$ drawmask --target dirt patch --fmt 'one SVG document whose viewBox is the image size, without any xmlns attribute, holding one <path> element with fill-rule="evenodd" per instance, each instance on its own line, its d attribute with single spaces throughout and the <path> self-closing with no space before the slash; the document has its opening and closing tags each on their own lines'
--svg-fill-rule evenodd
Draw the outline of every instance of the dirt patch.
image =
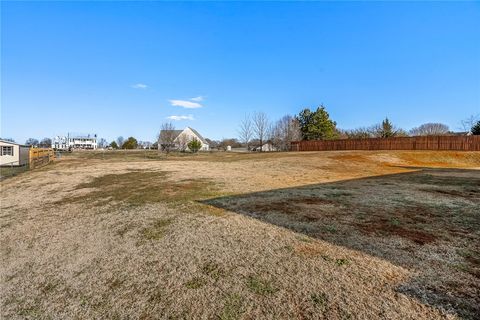
<svg viewBox="0 0 480 320">
<path fill-rule="evenodd" d="M 432 234 L 426 232 L 415 230 L 407 229 L 403 227 L 396 225 L 390 220 L 382 220 L 382 221 L 362 223 L 363 224 L 357 224 L 358 228 L 366 233 L 371 235 L 374 234 L 378 236 L 389 236 L 396 235 L 414 242 L 415 243 L 421 245 L 435 241 L 436 237 Z"/>
<path fill-rule="evenodd" d="M 397 152 L 396 155 L 403 162 L 413 166 L 428 167 L 441 167 L 462 168 L 466 166 L 480 167 L 480 158 L 477 152 L 469 152 L 431 151 L 409 151 L 405 152 Z"/>
<path fill-rule="evenodd" d="M 241 206 L 243 210 L 251 212 L 255 214 L 259 214 L 276 213 L 297 216 L 309 221 L 314 221 L 319 219 L 322 217 L 322 213 L 324 214 L 334 206 L 340 206 L 337 202 L 327 199 L 318 197 L 306 196 L 286 196 L 279 200 L 278 197 L 270 197 L 268 196 L 261 199 L 247 202 Z"/>
</svg>

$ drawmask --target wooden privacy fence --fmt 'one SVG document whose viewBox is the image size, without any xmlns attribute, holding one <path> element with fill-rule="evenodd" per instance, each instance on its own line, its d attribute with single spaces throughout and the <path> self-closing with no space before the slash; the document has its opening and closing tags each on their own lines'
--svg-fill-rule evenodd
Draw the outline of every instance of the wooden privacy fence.
<svg viewBox="0 0 480 320">
<path fill-rule="evenodd" d="M 30 169 L 31 169 L 45 165 L 49 163 L 55 159 L 55 157 L 54 150 L 50 148 L 30 148 L 29 151 L 29 161 Z"/>
<path fill-rule="evenodd" d="M 323 151 L 346 150 L 443 150 L 466 151 L 480 151 L 480 136 L 421 136 L 417 137 L 404 137 L 382 138 L 349 139 L 329 140 L 296 141 L 291 143 L 291 151 Z"/>
</svg>

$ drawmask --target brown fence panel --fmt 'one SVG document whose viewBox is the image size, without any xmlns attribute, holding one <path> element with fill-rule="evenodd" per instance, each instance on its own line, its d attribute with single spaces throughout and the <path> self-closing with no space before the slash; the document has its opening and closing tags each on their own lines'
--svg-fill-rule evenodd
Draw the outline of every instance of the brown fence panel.
<svg viewBox="0 0 480 320">
<path fill-rule="evenodd" d="M 55 159 L 55 155 L 53 149 L 49 148 L 30 148 L 29 152 L 30 152 L 29 156 L 30 168 L 32 169 L 38 167 L 40 167 L 49 163 Z"/>
<path fill-rule="evenodd" d="M 464 151 L 480 151 L 480 136 L 420 136 L 418 137 L 405 137 L 383 138 L 351 139 L 327 140 L 297 141 L 291 143 L 291 151 L 323 151 L 346 150 L 441 150 Z"/>
</svg>

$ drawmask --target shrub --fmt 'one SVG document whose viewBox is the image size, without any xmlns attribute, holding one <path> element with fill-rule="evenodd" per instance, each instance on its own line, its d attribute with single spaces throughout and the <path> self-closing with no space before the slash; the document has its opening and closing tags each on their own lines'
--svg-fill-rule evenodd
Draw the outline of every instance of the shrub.
<svg viewBox="0 0 480 320">
<path fill-rule="evenodd" d="M 194 153 L 198 152 L 202 146 L 202 143 L 197 139 L 195 138 L 187 144 L 188 147 L 190 151 L 192 151 Z"/>
<path fill-rule="evenodd" d="M 136 149 L 138 145 L 138 144 L 137 140 L 133 137 L 129 137 L 123 144 L 121 147 L 124 149 Z"/>
</svg>

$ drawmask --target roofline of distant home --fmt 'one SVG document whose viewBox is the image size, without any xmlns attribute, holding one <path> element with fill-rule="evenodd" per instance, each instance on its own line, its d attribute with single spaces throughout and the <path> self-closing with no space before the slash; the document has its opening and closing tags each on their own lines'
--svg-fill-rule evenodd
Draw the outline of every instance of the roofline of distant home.
<svg viewBox="0 0 480 320">
<path fill-rule="evenodd" d="M 0 139 L 0 142 L 2 142 L 16 145 L 26 147 L 30 147 L 30 146 L 22 144 L 21 144 L 14 142 L 6 140 Z"/>
</svg>

